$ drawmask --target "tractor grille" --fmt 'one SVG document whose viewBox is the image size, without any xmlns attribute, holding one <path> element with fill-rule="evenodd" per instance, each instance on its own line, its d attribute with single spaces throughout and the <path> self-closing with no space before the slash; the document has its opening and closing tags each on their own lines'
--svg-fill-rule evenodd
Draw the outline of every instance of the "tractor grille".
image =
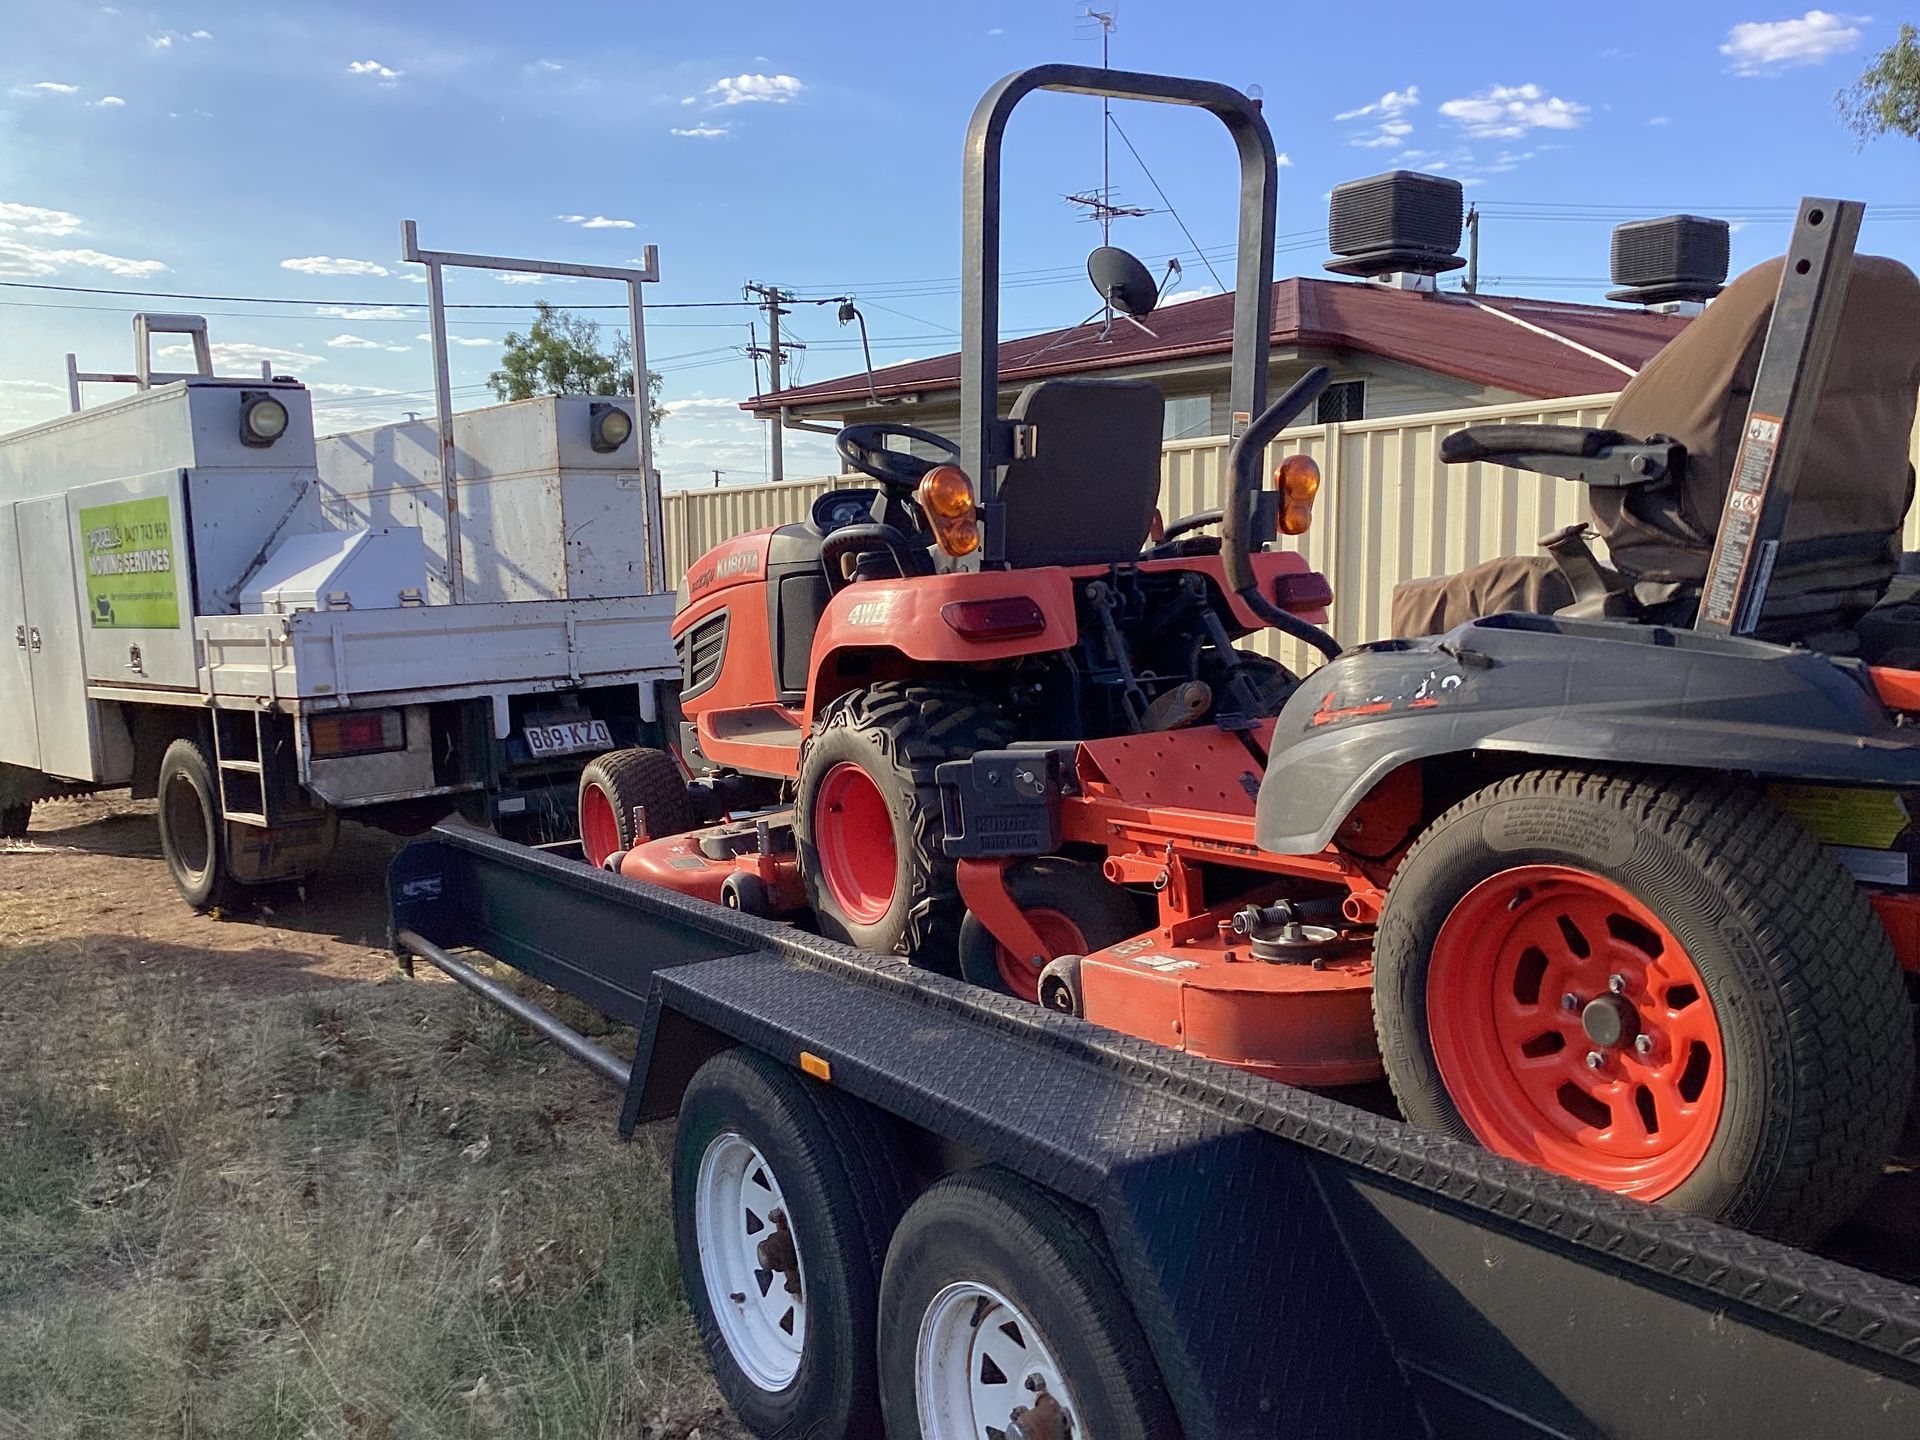
<svg viewBox="0 0 1920 1440">
<path fill-rule="evenodd" d="M 689 695 L 707 687 L 717 679 L 723 662 L 727 633 L 728 612 L 724 610 L 693 627 L 677 639 L 676 648 L 682 675 L 682 694 Z"/>
</svg>

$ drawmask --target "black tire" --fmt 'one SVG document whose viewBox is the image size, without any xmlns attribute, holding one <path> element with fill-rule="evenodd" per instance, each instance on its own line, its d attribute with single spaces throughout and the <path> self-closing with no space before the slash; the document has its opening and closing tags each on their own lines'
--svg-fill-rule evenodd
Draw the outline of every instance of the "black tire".
<svg viewBox="0 0 1920 1440">
<path fill-rule="evenodd" d="M 17 839 L 26 837 L 34 803 L 30 800 L 0 807 L 0 839 Z"/>
<path fill-rule="evenodd" d="M 915 964 L 953 974 L 962 906 L 955 879 L 954 861 L 944 854 L 942 809 L 935 771 L 939 764 L 1007 744 L 1012 732 L 997 704 L 965 690 L 920 682 L 885 682 L 838 697 L 821 714 L 801 756 L 793 830 L 807 896 L 822 933 L 868 951 L 905 956 Z M 822 780 L 843 763 L 862 769 L 885 800 L 895 853 L 893 885 L 885 912 L 865 921 L 851 915 L 840 904 L 823 875 L 817 805 Z"/>
<path fill-rule="evenodd" d="M 1264 717 L 1276 715 L 1301 682 L 1277 660 L 1258 652 L 1238 651 L 1244 673 L 1252 680 L 1258 699 L 1257 715 Z M 1230 693 L 1225 672 L 1204 676 L 1215 689 L 1216 705 L 1229 699 Z"/>
<path fill-rule="evenodd" d="M 676 1237 L 684 1287 L 719 1387 L 738 1418 L 755 1435 L 859 1440 L 881 1436 L 876 1355 L 878 1292 L 888 1241 L 905 1207 L 907 1191 L 897 1164 L 898 1140 L 888 1116 L 744 1048 L 721 1052 L 701 1066 L 682 1097 L 675 1143 L 672 1187 Z M 807 1314 L 798 1373 L 778 1390 L 765 1389 L 744 1370 L 729 1346 L 707 1287 L 693 1200 L 703 1159 L 717 1139 L 729 1132 L 748 1138 L 778 1180 L 803 1274 Z"/>
<path fill-rule="evenodd" d="M 879 1331 L 881 1398 L 890 1440 L 921 1440 L 917 1363 L 921 1326 L 935 1300 L 950 1285 L 969 1282 L 988 1286 L 1013 1304 L 1057 1364 L 1072 1404 L 1071 1434 L 1109 1440 L 1172 1440 L 1181 1433 L 1156 1363 L 1092 1218 L 1085 1211 L 995 1166 L 946 1177 L 914 1202 L 894 1234 L 881 1287 Z M 978 1418 L 1003 1429 L 1014 1405 L 1034 1403 L 1019 1374 L 1007 1374 L 1008 1415 Z"/>
<path fill-rule="evenodd" d="M 243 892 L 228 870 L 225 833 L 212 759 L 206 744 L 197 738 L 175 739 L 163 754 L 157 777 L 158 826 L 162 852 L 177 890 L 190 907 L 202 913 L 233 905 Z"/>
<path fill-rule="evenodd" d="M 1442 1081 L 1429 1028 L 1428 964 L 1441 924 L 1476 884 L 1512 867 L 1545 864 L 1583 871 L 1619 887 L 1664 926 L 1700 975 L 1721 1038 L 1723 1099 L 1708 1149 L 1660 1203 L 1801 1244 L 1816 1240 L 1851 1213 L 1877 1181 L 1906 1114 L 1914 1073 L 1914 1040 L 1902 976 L 1888 936 L 1853 879 L 1805 829 L 1752 788 L 1707 776 L 1613 774 L 1566 769 L 1529 772 L 1483 789 L 1438 818 L 1415 844 L 1391 883 L 1374 955 L 1376 1023 L 1388 1077 L 1407 1119 L 1473 1143 L 1476 1139 Z"/>
<path fill-rule="evenodd" d="M 1077 927 L 1083 942 L 1076 950 L 1063 952 L 1085 954 L 1104 949 L 1143 930 L 1138 903 L 1128 891 L 1107 881 L 1097 865 L 1055 857 L 1045 857 L 1009 866 L 1005 883 L 1010 897 L 1021 910 L 1054 910 Z M 975 914 L 968 911 L 960 922 L 958 956 L 961 977 L 973 984 L 1002 993 L 1013 993 L 998 966 L 999 944 Z"/>
<path fill-rule="evenodd" d="M 632 747 L 597 756 L 584 767 L 579 780 L 578 824 L 583 846 L 605 826 L 590 826 L 589 807 L 597 802 L 589 792 L 597 792 L 611 808 L 613 832 L 619 852 L 632 848 L 637 838 L 633 820 L 635 806 L 644 808 L 649 836 L 656 838 L 684 833 L 697 827 L 698 817 L 684 776 L 672 756 L 661 750 L 645 747 Z M 588 853 L 588 862 L 598 866 L 605 857 Z"/>
</svg>

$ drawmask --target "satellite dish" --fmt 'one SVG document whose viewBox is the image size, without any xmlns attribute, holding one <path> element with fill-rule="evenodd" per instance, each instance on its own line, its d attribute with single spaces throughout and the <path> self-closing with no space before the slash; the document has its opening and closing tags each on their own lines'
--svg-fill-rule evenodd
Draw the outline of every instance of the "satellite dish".
<svg viewBox="0 0 1920 1440">
<path fill-rule="evenodd" d="M 1153 312 L 1158 298 L 1158 288 L 1146 266 L 1137 258 L 1118 247 L 1101 246 L 1090 254 L 1087 267 L 1090 280 L 1103 299 L 1121 313 L 1137 319 Z"/>
</svg>

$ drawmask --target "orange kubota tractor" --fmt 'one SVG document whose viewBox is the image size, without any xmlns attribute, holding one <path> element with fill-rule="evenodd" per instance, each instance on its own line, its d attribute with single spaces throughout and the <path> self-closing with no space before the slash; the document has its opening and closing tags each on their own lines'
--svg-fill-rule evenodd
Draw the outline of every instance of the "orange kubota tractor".
<svg viewBox="0 0 1920 1440">
<path fill-rule="evenodd" d="M 897 425 L 849 426 L 839 450 L 878 487 L 829 492 L 807 522 L 736 537 L 691 568 L 674 628 L 683 664 L 679 758 L 635 750 L 604 757 L 583 776 L 580 829 L 593 864 L 762 914 L 808 918 L 827 934 L 1290 1083 L 1334 1086 L 1386 1077 L 1406 1118 L 1605 1187 L 1799 1240 L 1843 1219 L 1877 1179 L 1913 1094 L 1913 1017 L 1901 972 L 1920 970 L 1920 902 L 1905 795 L 1920 796 L 1919 674 L 1920 616 L 1887 607 L 1919 368 L 1920 284 L 1903 266 L 1852 256 L 1859 206 L 1807 201 L 1787 263 L 1743 279 L 1621 398 L 1633 432 L 1497 426 L 1450 438 L 1442 456 L 1532 469 L 1589 484 L 1614 563 L 1598 565 L 1577 534 L 1553 537 L 1574 603 L 1556 615 L 1463 615 L 1446 633 L 1343 649 L 1322 630 L 1328 585 L 1277 538 L 1308 526 L 1319 473 L 1291 458 L 1261 487 L 1266 448 L 1327 383 L 1318 370 L 1267 405 L 1275 160 L 1259 107 L 1224 85 L 1051 65 L 1009 76 L 980 103 L 966 145 L 963 413 L 959 442 Z M 1193 105 L 1220 117 L 1240 149 L 1242 196 L 1233 353 L 1231 487 L 1221 510 L 1158 523 L 1161 395 L 1142 380 L 1044 380 L 997 415 L 1000 134 L 1015 103 L 1037 88 Z M 1304 680 L 1236 643 L 1269 627 L 1330 657 Z M 1120 311 L 1144 315 L 1140 268 L 1108 254 L 1093 267 Z M 890 439 L 941 452 L 938 461 L 886 448 Z"/>
</svg>

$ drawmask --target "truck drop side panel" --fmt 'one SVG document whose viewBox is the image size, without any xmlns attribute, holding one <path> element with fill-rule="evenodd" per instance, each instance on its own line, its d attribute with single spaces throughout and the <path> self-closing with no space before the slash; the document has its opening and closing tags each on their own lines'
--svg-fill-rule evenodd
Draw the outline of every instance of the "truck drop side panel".
<svg viewBox="0 0 1920 1440">
<path fill-rule="evenodd" d="M 1254 1436 L 1685 1437 L 1839 1433 L 1851 1440 L 1920 1434 L 1920 1294 L 1907 1286 L 1711 1224 L 1601 1193 L 1323 1097 L 1163 1049 L 906 966 L 480 835 L 445 829 L 394 862 L 394 924 L 441 945 L 478 948 L 637 1025 L 640 1035 L 622 1123 L 671 1113 L 689 1063 L 681 1048 L 720 1035 L 793 1065 L 803 1049 L 829 1061 L 834 1086 L 1089 1207 L 1097 1216 L 1191 1440 Z"/>
</svg>

